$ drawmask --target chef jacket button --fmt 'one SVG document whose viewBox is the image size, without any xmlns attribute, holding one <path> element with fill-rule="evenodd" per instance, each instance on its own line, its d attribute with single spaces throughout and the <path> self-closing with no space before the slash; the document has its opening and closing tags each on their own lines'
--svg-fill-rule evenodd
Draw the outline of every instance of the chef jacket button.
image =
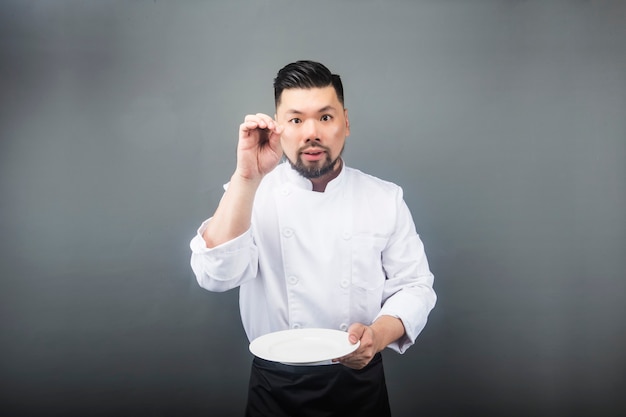
<svg viewBox="0 0 626 417">
<path fill-rule="evenodd" d="M 348 231 L 344 232 L 343 232 L 342 236 L 344 240 L 348 240 L 352 237 L 351 236 L 350 232 L 346 232 Z"/>
<path fill-rule="evenodd" d="M 286 196 L 290 194 L 290 190 L 289 189 L 285 187 L 286 188 L 281 189 L 280 193 L 282 194 L 280 195 Z"/>
<path fill-rule="evenodd" d="M 348 327 L 348 325 L 344 323 L 342 323 L 341 325 L 340 323 L 339 329 L 342 331 L 347 331 Z"/>
<path fill-rule="evenodd" d="M 348 279 L 343 279 L 340 284 L 342 288 L 346 288 L 348 287 L 350 282 L 349 281 Z"/>
<path fill-rule="evenodd" d="M 301 325 L 297 323 L 296 323 L 292 325 L 292 329 L 300 329 L 301 327 Z"/>
<path fill-rule="evenodd" d="M 289 228 L 284 228 L 282 232 L 283 236 L 287 237 L 288 238 L 292 236 L 293 236 L 293 230 Z"/>
<path fill-rule="evenodd" d="M 298 283 L 298 278 L 295 276 L 289 276 L 288 279 L 289 284 L 294 285 Z"/>
</svg>

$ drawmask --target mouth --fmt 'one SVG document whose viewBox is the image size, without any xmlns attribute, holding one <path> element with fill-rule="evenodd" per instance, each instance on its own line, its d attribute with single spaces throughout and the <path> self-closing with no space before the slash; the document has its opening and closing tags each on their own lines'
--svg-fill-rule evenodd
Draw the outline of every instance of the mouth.
<svg viewBox="0 0 626 417">
<path fill-rule="evenodd" d="M 301 152 L 301 155 L 304 160 L 309 161 L 317 161 L 325 157 L 326 152 L 324 150 L 317 148 L 311 148 Z"/>
</svg>

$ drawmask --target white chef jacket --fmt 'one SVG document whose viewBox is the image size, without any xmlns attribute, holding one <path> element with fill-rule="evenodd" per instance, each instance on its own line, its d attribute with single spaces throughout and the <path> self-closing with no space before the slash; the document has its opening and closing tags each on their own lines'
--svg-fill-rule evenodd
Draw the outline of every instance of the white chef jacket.
<svg viewBox="0 0 626 417">
<path fill-rule="evenodd" d="M 264 177 L 256 193 L 250 229 L 235 239 L 210 249 L 206 247 L 202 234 L 211 219 L 204 221 L 190 244 L 192 250 L 191 265 L 200 286 L 208 290 L 221 292 L 240 286 L 240 310 L 243 326 L 250 341 L 267 333 L 294 328 L 323 328 L 347 330 L 350 324 L 357 322 L 369 325 L 383 314 L 401 319 L 405 329 L 405 336 L 390 345 L 393 350 L 402 353 L 411 345 L 424 327 L 436 300 L 433 283 L 424 249 L 399 186 L 344 166 L 338 176 L 328 184 L 324 192 L 314 192 L 310 181 L 301 176 L 287 163 L 282 163 Z"/>
</svg>

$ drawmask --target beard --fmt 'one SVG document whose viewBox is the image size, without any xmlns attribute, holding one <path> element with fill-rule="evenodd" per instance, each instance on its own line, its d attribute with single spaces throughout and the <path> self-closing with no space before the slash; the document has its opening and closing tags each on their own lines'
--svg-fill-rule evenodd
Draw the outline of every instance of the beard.
<svg viewBox="0 0 626 417">
<path fill-rule="evenodd" d="M 324 150 L 326 153 L 326 158 L 323 162 L 309 166 L 305 165 L 300 153 L 305 149 L 309 149 L 312 147 L 307 147 L 299 151 L 297 159 L 295 163 L 290 159 L 286 157 L 292 168 L 304 178 L 311 179 L 319 178 L 333 171 L 335 168 L 341 156 L 343 149 L 333 161 L 330 156 L 330 150 L 326 147 L 318 145 L 312 148 L 318 148 Z"/>
</svg>

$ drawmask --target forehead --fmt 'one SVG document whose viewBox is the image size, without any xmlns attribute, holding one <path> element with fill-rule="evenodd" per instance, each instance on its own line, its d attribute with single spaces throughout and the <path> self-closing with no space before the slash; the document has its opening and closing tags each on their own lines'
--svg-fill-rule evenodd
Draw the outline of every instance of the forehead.
<svg viewBox="0 0 626 417">
<path fill-rule="evenodd" d="M 297 88 L 283 90 L 277 109 L 277 112 L 281 113 L 293 111 L 302 112 L 311 112 L 330 107 L 339 110 L 343 107 L 338 98 L 335 89 L 331 86 L 326 87 L 305 89 Z"/>
</svg>

